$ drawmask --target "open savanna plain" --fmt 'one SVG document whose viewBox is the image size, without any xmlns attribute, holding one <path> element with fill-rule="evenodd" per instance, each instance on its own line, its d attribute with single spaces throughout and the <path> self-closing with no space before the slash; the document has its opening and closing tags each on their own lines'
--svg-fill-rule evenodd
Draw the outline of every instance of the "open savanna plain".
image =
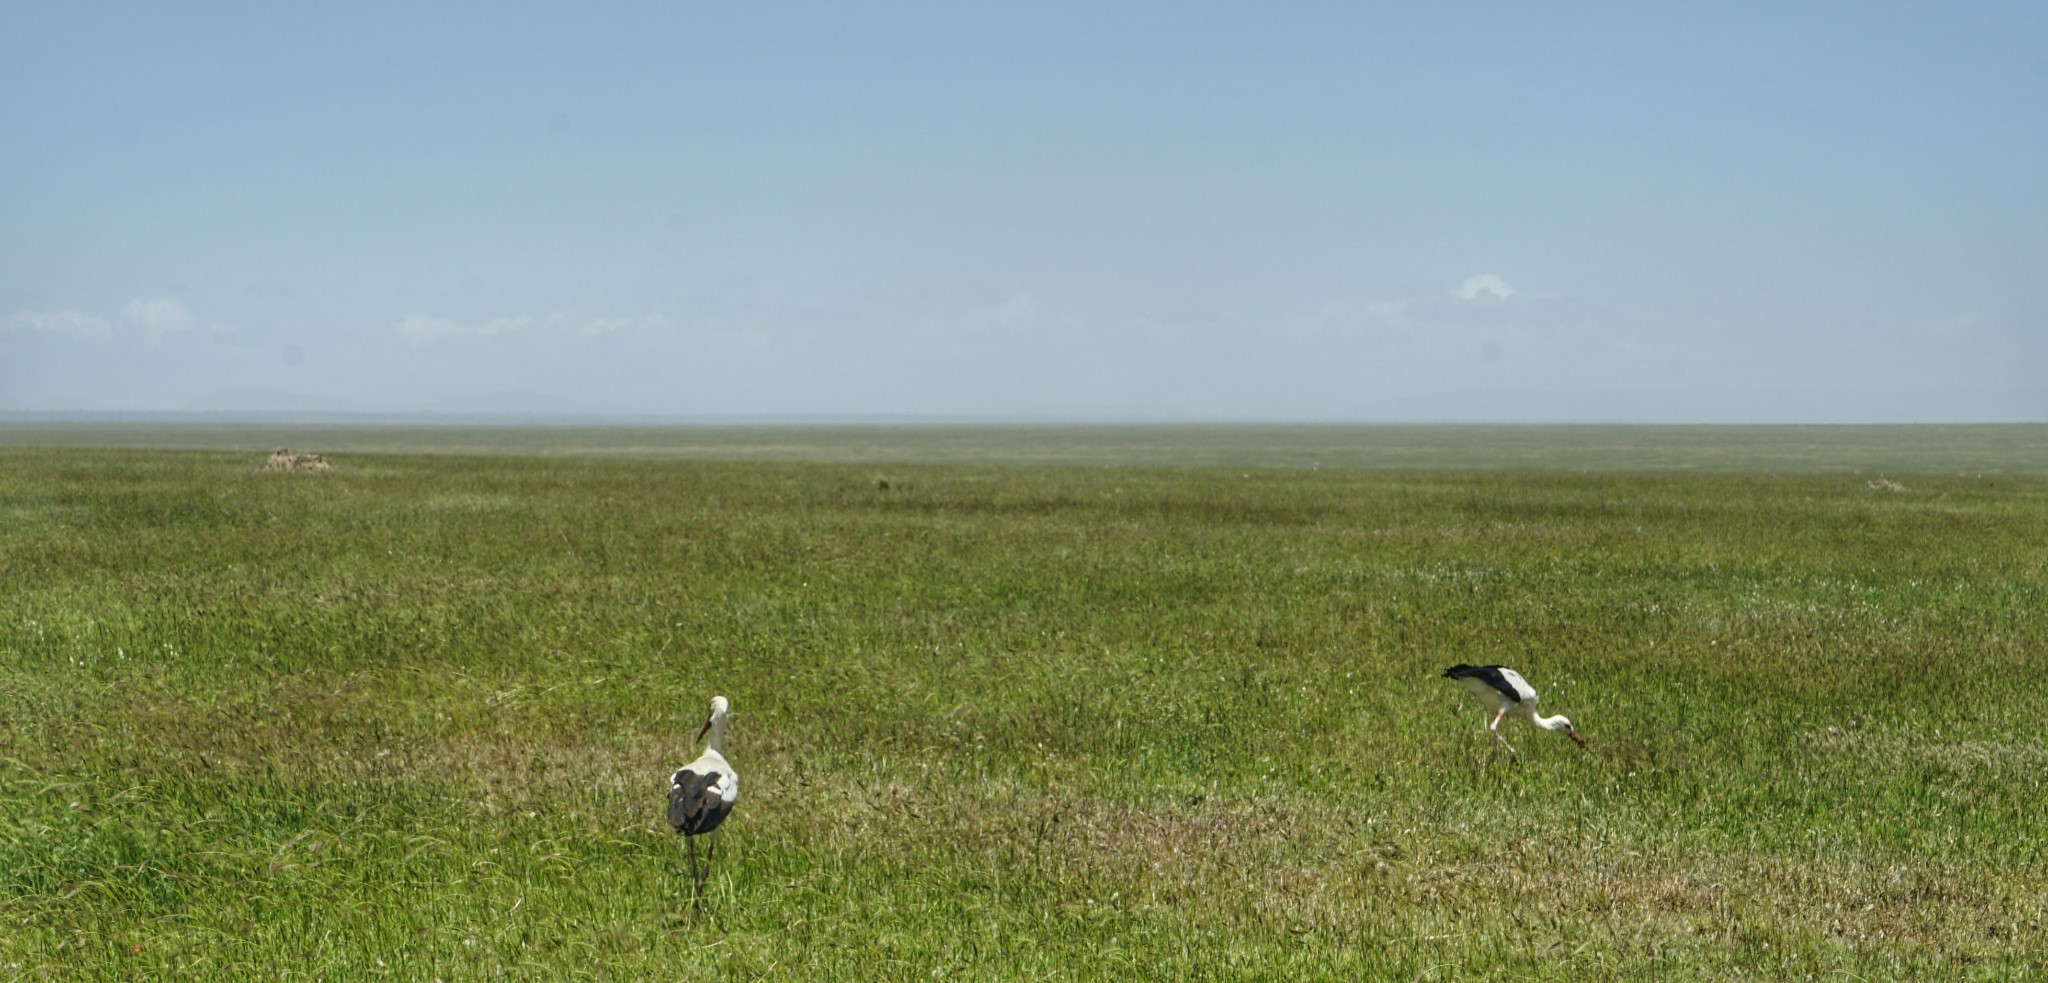
<svg viewBox="0 0 2048 983">
<path fill-rule="evenodd" d="M 597 432 L 14 427 L 0 438 L 0 979 L 850 979 L 2029 979 L 2048 972 L 2048 431 L 2043 428 L 1697 429 L 1299 428 L 646 431 L 628 448 Z M 714 693 L 733 701 L 725 750 L 744 778 L 700 912 L 690 910 L 687 858 L 663 820 L 663 794 Z M 1438 672 L 1453 662 L 1512 664 L 1578 725 L 1590 748 L 1510 723 L 1519 761 L 1494 756 L 1475 700 Z M 326 474 L 264 473 L 263 454 L 281 444 L 329 455 Z"/>
</svg>

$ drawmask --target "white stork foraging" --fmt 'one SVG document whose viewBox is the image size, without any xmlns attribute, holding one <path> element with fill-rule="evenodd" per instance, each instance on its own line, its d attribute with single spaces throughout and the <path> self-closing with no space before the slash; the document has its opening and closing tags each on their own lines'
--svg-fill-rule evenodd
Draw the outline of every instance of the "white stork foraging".
<svg viewBox="0 0 2048 983">
<path fill-rule="evenodd" d="M 735 770 L 721 754 L 722 737 L 728 720 L 729 703 L 724 696 L 714 696 L 710 704 L 709 716 L 698 736 L 705 739 L 705 750 L 694 760 L 673 773 L 668 794 L 667 818 L 674 830 L 684 837 L 690 853 L 694 903 L 701 907 L 704 878 L 707 871 L 699 868 L 694 836 L 712 833 L 726 818 L 737 799 L 739 780 Z M 708 845 L 703 867 L 708 868 L 715 851 L 715 839 Z"/>
<path fill-rule="evenodd" d="M 1445 677 L 1455 679 L 1478 698 L 1493 715 L 1488 729 L 1494 739 L 1512 755 L 1516 750 L 1497 732 L 1502 719 L 1511 711 L 1526 719 L 1531 725 L 1546 730 L 1564 733 L 1584 748 L 1586 742 L 1564 715 L 1545 717 L 1537 712 L 1538 693 L 1517 671 L 1499 665 L 1475 666 L 1460 663 L 1448 668 L 1441 674 Z"/>
</svg>

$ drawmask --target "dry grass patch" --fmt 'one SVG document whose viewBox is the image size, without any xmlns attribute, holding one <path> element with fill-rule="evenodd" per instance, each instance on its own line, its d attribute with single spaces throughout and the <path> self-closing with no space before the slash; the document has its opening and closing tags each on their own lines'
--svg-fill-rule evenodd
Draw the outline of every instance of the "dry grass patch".
<svg viewBox="0 0 2048 983">
<path fill-rule="evenodd" d="M 1900 761 L 1923 761 L 1958 773 L 1964 777 L 1978 777 L 1993 773 L 2024 782 L 2029 790 L 2042 793 L 2048 771 L 2048 748 L 2037 734 L 2010 740 L 1961 739 L 1944 737 L 1936 731 L 1881 728 L 1853 723 L 1849 726 L 1833 725 L 1807 732 L 1806 739 L 1819 752 L 1852 758 Z"/>
<path fill-rule="evenodd" d="M 265 469 L 270 471 L 322 473 L 331 470 L 331 465 L 323 455 L 310 453 L 298 453 L 286 448 L 281 448 L 272 452 L 266 460 Z"/>
</svg>

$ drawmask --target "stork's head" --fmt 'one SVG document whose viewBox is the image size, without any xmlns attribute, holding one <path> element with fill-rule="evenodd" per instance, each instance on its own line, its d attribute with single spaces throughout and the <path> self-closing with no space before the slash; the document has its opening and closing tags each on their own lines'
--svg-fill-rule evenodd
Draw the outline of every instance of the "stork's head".
<svg viewBox="0 0 2048 983">
<path fill-rule="evenodd" d="M 1567 717 L 1560 715 L 1539 721 L 1540 727 L 1565 734 L 1582 747 L 1586 747 L 1586 742 Z"/>
<path fill-rule="evenodd" d="M 705 722 L 698 735 L 698 739 L 702 740 L 716 726 L 722 725 L 728 716 L 729 708 L 728 700 L 722 696 L 714 696 L 710 703 L 709 713 Z"/>
<path fill-rule="evenodd" d="M 1583 748 L 1587 746 L 1585 740 L 1567 718 L 1563 722 L 1563 732 L 1571 739 Z"/>
</svg>

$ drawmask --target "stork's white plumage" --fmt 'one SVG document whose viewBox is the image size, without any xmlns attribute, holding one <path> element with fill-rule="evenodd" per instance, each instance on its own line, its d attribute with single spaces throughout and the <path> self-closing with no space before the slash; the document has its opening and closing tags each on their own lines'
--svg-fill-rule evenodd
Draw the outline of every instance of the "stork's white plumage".
<svg viewBox="0 0 2048 983">
<path fill-rule="evenodd" d="M 1511 754 L 1517 753 L 1497 731 L 1503 718 L 1512 712 L 1539 728 L 1564 733 L 1583 747 L 1586 743 L 1567 718 L 1561 715 L 1546 717 L 1537 712 L 1538 693 L 1516 670 L 1497 665 L 1479 666 L 1459 664 L 1445 669 L 1442 676 L 1455 679 L 1483 703 L 1492 716 L 1488 729 L 1493 738 Z"/>
<path fill-rule="evenodd" d="M 673 773 L 668 794 L 667 818 L 675 831 L 684 837 L 690 851 L 694 900 L 701 905 L 704 874 L 698 863 L 694 837 L 713 833 L 726 818 L 737 800 L 740 778 L 722 754 L 722 739 L 729 715 L 729 703 L 724 696 L 713 696 L 707 720 L 698 736 L 705 739 L 705 749 L 697 758 Z M 704 864 L 707 868 L 715 852 L 715 838 L 708 847 Z"/>
</svg>

